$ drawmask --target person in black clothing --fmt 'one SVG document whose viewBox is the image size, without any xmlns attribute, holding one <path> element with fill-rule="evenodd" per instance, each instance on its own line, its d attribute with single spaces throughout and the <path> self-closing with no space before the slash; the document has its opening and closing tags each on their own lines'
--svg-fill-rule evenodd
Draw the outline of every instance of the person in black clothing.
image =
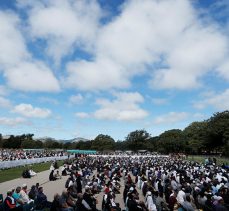
<svg viewBox="0 0 229 211">
<path fill-rule="evenodd" d="M 60 196 L 59 194 L 55 194 L 54 196 L 54 200 L 52 202 L 51 206 L 50 211 L 60 211 L 61 209 L 60 202 L 59 204 Z"/>
<path fill-rule="evenodd" d="M 52 203 L 47 200 L 47 196 L 43 193 L 43 187 L 39 187 L 38 190 L 38 192 L 37 197 L 35 201 L 36 209 L 40 209 L 49 208 L 51 207 Z"/>
<path fill-rule="evenodd" d="M 37 191 L 36 193 L 36 186 L 34 185 L 32 185 L 31 189 L 28 195 L 30 199 L 33 199 L 33 201 L 36 197 L 38 193 Z"/>
<path fill-rule="evenodd" d="M 24 178 L 31 178 L 31 176 L 28 169 L 27 169 L 23 171 L 22 176 Z"/>
<path fill-rule="evenodd" d="M 54 171 L 53 169 L 50 173 L 49 178 L 50 181 L 55 181 L 56 179 L 54 176 Z"/>
<path fill-rule="evenodd" d="M 128 192 L 130 188 L 129 184 L 126 184 L 123 192 L 123 196 L 124 204 L 126 203 L 126 200 Z"/>
<path fill-rule="evenodd" d="M 89 187 L 87 186 L 85 186 L 85 193 L 83 194 L 83 198 L 91 208 L 93 211 L 94 211 L 98 210 L 96 208 L 96 200 L 92 194 Z"/>
<path fill-rule="evenodd" d="M 132 194 L 130 193 L 129 192 L 128 197 L 127 206 L 130 211 L 139 211 L 137 202 L 135 200 Z"/>
<path fill-rule="evenodd" d="M 81 181 L 82 179 L 80 174 L 77 174 L 76 182 L 77 184 L 77 193 L 82 193 L 82 186 Z"/>
</svg>

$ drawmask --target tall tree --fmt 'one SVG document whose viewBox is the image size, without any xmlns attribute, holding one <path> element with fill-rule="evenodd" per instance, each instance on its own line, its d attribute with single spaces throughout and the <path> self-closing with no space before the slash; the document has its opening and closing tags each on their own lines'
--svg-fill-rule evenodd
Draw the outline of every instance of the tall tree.
<svg viewBox="0 0 229 211">
<path fill-rule="evenodd" d="M 207 140 L 206 145 L 209 150 L 216 149 L 223 151 L 224 154 L 229 155 L 229 111 L 223 111 L 225 112 L 216 113 L 207 121 L 208 123 L 207 131 L 208 135 L 208 139 Z"/>
<path fill-rule="evenodd" d="M 114 150 L 115 148 L 115 142 L 113 138 L 111 136 L 107 135 L 106 135 L 101 134 L 97 136 L 92 142 L 91 149 L 97 150 L 99 151 L 110 150 Z"/>
<path fill-rule="evenodd" d="M 151 137 L 149 133 L 145 130 L 138 130 L 134 131 L 128 134 L 128 136 L 126 138 L 126 142 L 128 143 L 129 149 L 134 150 L 132 151 L 143 150 L 147 149 L 147 147 L 149 140 Z"/>
<path fill-rule="evenodd" d="M 174 129 L 166 131 L 159 136 L 159 152 L 165 153 L 178 152 L 183 152 L 185 151 L 185 147 L 186 143 L 185 143 L 182 131 L 179 129 Z"/>
<path fill-rule="evenodd" d="M 205 143 L 206 143 L 207 135 L 207 131 L 206 133 L 207 127 L 207 121 L 204 121 L 200 122 L 194 122 L 192 123 L 187 127 L 183 130 L 184 137 L 187 142 L 188 146 L 188 149 L 189 153 L 194 154 L 199 154 L 202 152 L 200 151 L 206 150 Z"/>
</svg>

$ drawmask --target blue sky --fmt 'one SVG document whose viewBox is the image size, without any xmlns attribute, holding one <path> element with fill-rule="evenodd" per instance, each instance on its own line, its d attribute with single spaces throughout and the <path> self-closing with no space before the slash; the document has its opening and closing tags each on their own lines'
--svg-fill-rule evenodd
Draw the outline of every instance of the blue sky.
<svg viewBox="0 0 229 211">
<path fill-rule="evenodd" d="M 48 136 L 58 139 L 68 139 L 76 137 L 82 137 L 92 139 L 101 133 L 110 135 L 116 140 L 122 140 L 132 131 L 139 129 L 145 129 L 153 136 L 158 135 L 166 130 L 177 128 L 183 129 L 194 121 L 201 121 L 208 118 L 214 113 L 229 109 L 229 17 L 229 3 L 225 0 L 214 1 L 210 0 L 161 0 L 131 0 L 127 1 L 117 0 L 60 0 L 14 1 L 2 0 L 0 4 L 0 132 L 4 135 L 11 134 L 34 133 L 36 137 Z"/>
</svg>

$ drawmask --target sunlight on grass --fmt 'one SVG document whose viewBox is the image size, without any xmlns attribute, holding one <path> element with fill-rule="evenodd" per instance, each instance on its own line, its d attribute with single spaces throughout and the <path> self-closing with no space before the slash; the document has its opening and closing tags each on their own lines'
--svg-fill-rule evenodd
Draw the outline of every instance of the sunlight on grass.
<svg viewBox="0 0 229 211">
<path fill-rule="evenodd" d="M 33 169 L 36 173 L 47 170 L 50 168 L 51 162 L 45 162 L 47 163 L 42 163 L 30 165 L 23 166 L 9 169 L 1 170 L 0 171 L 0 183 L 14 179 L 19 178 L 21 177 L 23 170 L 27 169 L 25 168 Z M 58 166 L 61 166 L 63 163 L 63 161 L 58 161 Z"/>
</svg>

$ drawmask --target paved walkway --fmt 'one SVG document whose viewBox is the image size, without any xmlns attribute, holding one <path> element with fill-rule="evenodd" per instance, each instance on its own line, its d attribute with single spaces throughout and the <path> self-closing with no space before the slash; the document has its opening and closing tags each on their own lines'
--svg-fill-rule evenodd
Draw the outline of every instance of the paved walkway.
<svg viewBox="0 0 229 211">
<path fill-rule="evenodd" d="M 3 193 L 4 198 L 5 198 L 7 190 L 21 186 L 25 183 L 28 186 L 29 190 L 33 184 L 34 186 L 37 182 L 38 183 L 44 188 L 44 193 L 46 194 L 49 201 L 53 201 L 53 197 L 55 193 L 57 193 L 61 194 L 62 192 L 65 188 L 65 183 L 68 177 L 69 176 L 62 176 L 62 178 L 55 181 L 49 181 L 49 176 L 50 170 L 49 170 L 38 173 L 36 176 L 29 179 L 21 178 L 16 179 L 1 183 L 0 184 L 0 193 Z M 116 202 L 120 203 L 121 210 L 125 209 L 123 198 L 124 182 L 122 178 L 121 179 L 120 183 L 121 185 L 120 194 L 116 194 Z M 102 200 L 104 192 L 100 192 L 102 193 L 96 195 L 96 196 L 98 200 L 97 209 L 101 211 Z M 143 198 L 142 193 L 138 190 L 140 194 L 140 199 L 142 200 Z"/>
</svg>

